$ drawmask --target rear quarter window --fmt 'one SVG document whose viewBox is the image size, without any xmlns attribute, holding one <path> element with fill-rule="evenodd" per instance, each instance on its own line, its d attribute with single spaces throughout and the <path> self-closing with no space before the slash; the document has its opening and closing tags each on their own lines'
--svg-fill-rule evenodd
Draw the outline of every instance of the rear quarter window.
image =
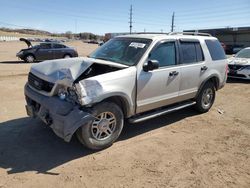
<svg viewBox="0 0 250 188">
<path fill-rule="evenodd" d="M 212 60 L 216 61 L 214 60 L 221 60 L 226 59 L 225 53 L 221 45 L 218 40 L 205 40 L 205 42 L 207 46 L 212 59 Z"/>
</svg>

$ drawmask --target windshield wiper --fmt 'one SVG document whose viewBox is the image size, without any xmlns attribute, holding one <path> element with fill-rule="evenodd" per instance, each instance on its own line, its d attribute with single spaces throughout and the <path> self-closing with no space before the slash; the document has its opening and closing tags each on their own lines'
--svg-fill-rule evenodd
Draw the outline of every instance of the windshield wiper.
<svg viewBox="0 0 250 188">
<path fill-rule="evenodd" d="M 131 66 L 132 65 L 128 65 L 124 63 L 122 63 L 116 60 L 110 58 L 100 57 L 93 57 L 91 58 L 98 59 L 108 61 L 109 61 L 119 64 L 127 66 Z"/>
<path fill-rule="evenodd" d="M 117 63 L 119 63 L 115 60 L 110 58 L 102 57 L 95 57 L 95 59 L 106 60 L 104 61 L 109 61 Z"/>
</svg>

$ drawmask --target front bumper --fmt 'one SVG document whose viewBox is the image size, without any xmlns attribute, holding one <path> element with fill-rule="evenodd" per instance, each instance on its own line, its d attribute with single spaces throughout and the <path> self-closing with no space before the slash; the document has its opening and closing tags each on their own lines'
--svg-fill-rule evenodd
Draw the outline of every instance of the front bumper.
<svg viewBox="0 0 250 188">
<path fill-rule="evenodd" d="M 56 135 L 62 138 L 67 142 L 69 142 L 76 130 L 80 127 L 93 120 L 94 118 L 90 113 L 82 111 L 77 105 L 74 105 L 66 101 L 61 100 L 57 97 L 50 97 L 42 95 L 35 91 L 27 84 L 25 86 L 25 95 L 27 104 L 26 107 L 27 114 L 32 117 L 38 117 L 52 128 Z"/>
<path fill-rule="evenodd" d="M 246 69 L 238 69 L 240 70 L 229 69 L 228 77 L 233 78 L 238 78 L 243 79 L 250 80 L 250 70 Z"/>
</svg>

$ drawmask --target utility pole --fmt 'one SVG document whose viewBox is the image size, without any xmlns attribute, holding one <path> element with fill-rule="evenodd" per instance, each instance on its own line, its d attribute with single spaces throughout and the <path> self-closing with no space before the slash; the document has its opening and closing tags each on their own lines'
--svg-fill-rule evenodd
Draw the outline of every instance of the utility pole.
<svg viewBox="0 0 250 188">
<path fill-rule="evenodd" d="M 174 30 L 175 25 L 174 24 L 175 12 L 173 12 L 172 18 L 171 31 L 172 33 Z"/>
<path fill-rule="evenodd" d="M 130 7 L 130 17 L 129 21 L 130 20 L 129 22 L 130 26 L 129 24 L 130 32 L 131 35 L 132 31 L 132 4 Z"/>
</svg>

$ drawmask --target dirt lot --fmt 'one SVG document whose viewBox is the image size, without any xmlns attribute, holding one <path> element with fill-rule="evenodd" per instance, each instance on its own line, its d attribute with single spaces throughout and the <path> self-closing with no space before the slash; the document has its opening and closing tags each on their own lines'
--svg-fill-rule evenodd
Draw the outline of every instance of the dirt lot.
<svg viewBox="0 0 250 188">
<path fill-rule="evenodd" d="M 111 147 L 103 151 L 93 152 L 83 148 L 74 137 L 70 143 L 66 143 L 58 137 L 40 121 L 31 119 L 26 116 L 24 105 L 23 87 L 27 79 L 27 75 L 30 65 L 16 62 L 15 53 L 25 45 L 18 42 L 0 43 L 0 124 L 0 187 L 88 187 L 223 187 L 250 187 L 250 82 L 230 80 L 223 89 L 218 92 L 214 106 L 208 113 L 200 115 L 191 109 L 187 109 L 135 125 L 127 124 L 120 139 Z M 80 55 L 86 55 L 98 46 L 85 43 L 78 42 L 68 44 L 76 47 Z"/>
</svg>

